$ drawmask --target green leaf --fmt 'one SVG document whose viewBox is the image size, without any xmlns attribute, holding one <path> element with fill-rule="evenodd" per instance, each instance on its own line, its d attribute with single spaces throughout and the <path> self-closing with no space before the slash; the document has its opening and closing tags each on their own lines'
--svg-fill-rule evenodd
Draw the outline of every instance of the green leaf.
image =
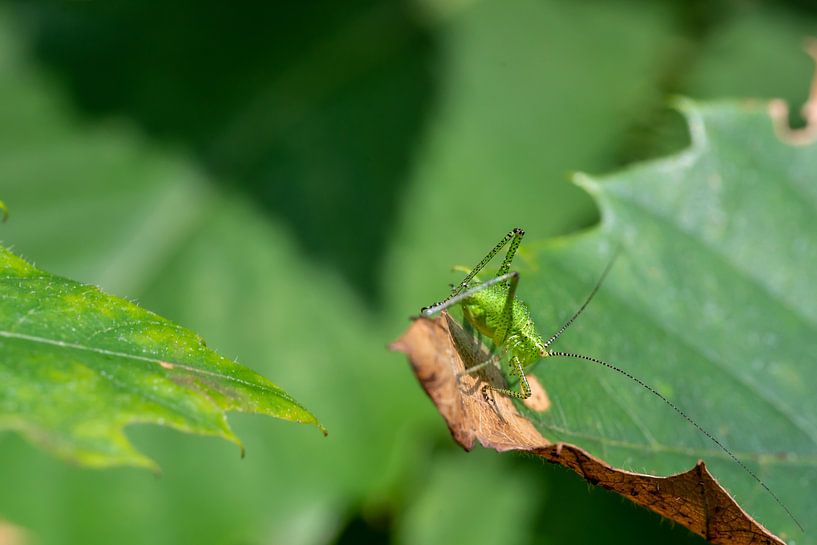
<svg viewBox="0 0 817 545">
<path fill-rule="evenodd" d="M 409 504 L 400 527 L 398 543 L 412 544 L 443 545 L 455 543 L 529 543 L 533 535 L 535 507 L 543 495 L 543 491 L 537 490 L 530 494 L 525 484 L 535 478 L 535 469 L 530 467 L 507 468 L 500 457 L 491 457 L 489 451 L 475 453 L 466 460 L 458 453 L 444 453 L 424 477 L 429 483 L 413 501 Z M 473 501 L 480 497 L 489 497 L 491 501 Z M 511 525 L 507 519 L 507 513 L 514 513 Z M 468 521 L 463 524 L 453 524 L 449 521 Z M 441 519 L 450 522 L 441 523 Z"/>
<path fill-rule="evenodd" d="M 622 251 L 610 278 L 584 317 L 556 343 L 556 349 L 589 354 L 612 362 L 652 385 L 723 442 L 772 489 L 803 523 L 817 519 L 817 404 L 812 385 L 816 382 L 817 288 L 809 271 L 817 270 L 817 185 L 813 184 L 817 165 L 816 145 L 793 146 L 777 138 L 764 103 L 682 103 L 689 125 L 693 145 L 680 155 L 634 167 L 599 180 L 582 175 L 577 180 L 596 197 L 603 212 L 602 228 L 568 241 L 545 244 L 532 261 L 538 270 L 526 275 L 522 296 L 530 303 L 539 328 L 547 334 L 573 312 L 616 246 Z M 817 543 L 817 532 L 801 534 L 791 519 L 766 491 L 714 444 L 643 388 L 608 370 L 578 361 L 545 360 L 535 371 L 559 409 L 540 414 L 526 412 L 546 436 L 579 444 L 616 466 L 663 475 L 689 467 L 700 457 L 746 510 L 777 535 L 803 543 Z"/>
<path fill-rule="evenodd" d="M 674 157 L 643 164 L 600 179 L 580 175 L 577 181 L 597 198 L 603 214 L 602 226 L 580 235 L 553 241 L 525 243 L 517 264 L 522 275 L 519 294 L 529 305 L 540 333 L 550 336 L 579 306 L 616 250 L 620 253 L 610 277 L 583 316 L 556 343 L 554 348 L 603 358 L 651 385 L 734 452 L 806 526 L 817 517 L 817 399 L 813 394 L 817 348 L 817 288 L 809 271 L 817 270 L 817 186 L 813 183 L 817 165 L 816 144 L 795 147 L 777 138 L 764 103 L 682 103 L 692 136 L 692 148 Z M 548 440 L 575 444 L 618 468 L 657 475 L 677 474 L 703 459 L 713 474 L 747 512 L 783 539 L 796 539 L 798 543 L 817 543 L 816 532 L 802 534 L 787 513 L 763 487 L 708 438 L 644 388 L 611 370 L 582 361 L 553 357 L 531 369 L 550 396 L 550 410 L 536 412 L 519 403 L 518 408 Z"/>
<path fill-rule="evenodd" d="M 155 464 L 132 446 L 122 429 L 130 423 L 151 423 L 169 426 L 183 431 L 217 436 L 241 444 L 228 425 L 224 412 L 228 410 L 265 414 L 288 420 L 315 424 L 322 429 L 316 418 L 275 385 L 254 372 L 209 350 L 200 336 L 130 302 L 104 293 L 99 289 L 42 272 L 0 246 L 0 428 L 15 429 L 62 458 L 97 467 L 125 464 L 155 468 Z"/>
<path fill-rule="evenodd" d="M 666 63 L 673 43 L 685 46 L 673 12 L 656 3 L 505 2 L 435 2 L 462 8 L 443 21 L 428 23 L 435 49 L 429 61 L 440 92 L 419 96 L 428 117 L 407 160 L 404 187 L 364 167 L 370 162 L 366 134 L 397 136 L 407 130 L 377 106 L 395 95 L 385 71 L 414 76 L 405 66 L 423 65 L 418 49 L 387 57 L 388 69 L 373 74 L 357 62 L 334 63 L 362 80 L 333 88 L 320 85 L 338 72 L 325 72 L 320 51 L 349 51 L 343 40 L 372 40 L 385 52 L 406 35 L 375 23 L 373 36 L 352 19 L 351 32 L 316 32 L 315 17 L 289 21 L 287 28 L 304 39 L 303 56 L 285 39 L 277 50 L 251 39 L 243 50 L 234 39 L 221 58 L 172 54 L 157 73 L 154 52 L 179 43 L 179 28 L 170 17 L 159 38 L 150 6 L 102 27 L 104 37 L 126 33 L 125 43 L 144 52 L 145 63 L 128 62 L 121 48 L 99 48 L 75 18 L 68 18 L 67 33 L 97 55 L 72 57 L 87 75 L 79 84 L 105 100 L 102 105 L 75 93 L 76 74 L 42 58 L 26 2 L 22 20 L 3 16 L 3 53 L 15 63 L 5 63 L 2 81 L 2 195 L 10 205 L 13 219 L 0 230 L 1 238 L 43 268 L 138 299 L 141 304 L 202 333 L 212 347 L 246 362 L 298 394 L 332 431 L 332 439 L 251 416 L 231 415 L 231 423 L 251 455 L 239 461 L 231 444 L 182 435 L 156 426 L 132 427 L 134 443 L 162 464 L 163 478 L 126 470 L 88 473 L 44 456 L 10 433 L 0 434 L 1 515 L 30 529 L 39 543 L 198 543 L 249 542 L 324 543 L 358 510 L 383 512 L 402 527 L 401 492 L 408 482 L 433 491 L 418 491 L 418 502 L 435 497 L 440 485 L 424 478 L 440 460 L 448 468 L 446 451 L 437 447 L 444 430 L 397 355 L 383 355 L 383 343 L 405 325 L 405 316 L 438 295 L 448 266 L 466 262 L 500 232 L 519 222 L 540 238 L 591 223 L 597 215 L 591 198 L 567 181 L 568 170 L 608 171 L 618 159 L 621 135 L 646 104 L 664 105 L 659 85 L 666 70 L 683 77 L 685 66 Z M 156 107 L 153 121 L 171 118 L 197 102 L 206 104 L 201 139 L 222 139 L 224 125 L 241 128 L 246 137 L 227 151 L 255 153 L 281 141 L 286 160 L 295 148 L 297 163 L 286 162 L 285 178 L 295 189 L 272 208 L 253 196 L 233 207 L 236 172 L 212 172 L 212 158 L 189 152 L 202 140 L 145 129 L 141 108 L 106 110 L 112 92 Z M 543 470 L 513 491 L 536 508 L 542 533 L 597 539 L 586 515 L 610 529 L 607 539 L 668 530 L 650 515 L 574 481 L 575 497 L 565 499 L 563 481 L 551 482 Z M 370 242 L 360 231 L 374 225 L 388 236 L 387 268 L 378 267 L 378 251 L 345 255 L 347 268 L 365 266 L 388 291 L 382 307 L 364 308 L 333 265 L 302 244 L 303 232 L 279 210 L 309 210 L 307 235 Z M 302 105 L 300 120 L 279 122 L 274 98 L 281 85 L 252 84 L 232 94 L 236 80 L 219 66 L 258 57 L 269 80 L 281 81 L 268 59 L 277 54 L 293 61 L 283 88 Z M 340 224 L 310 199 L 296 200 L 312 191 L 373 188 L 367 216 L 349 214 Z M 211 34 L 206 9 L 179 13 L 197 21 L 186 49 L 196 54 Z M 519 525 L 513 501 L 499 501 L 490 520 L 507 526 L 510 541 Z M 233 118 L 208 100 L 226 96 L 240 104 Z M 165 82 L 192 86 L 194 95 L 173 98 Z M 503 456 L 496 473 L 525 462 L 535 471 L 541 464 Z M 178 66 L 198 65 L 197 80 L 179 77 Z M 396 195 L 382 226 L 381 198 Z M 124 81 L 98 69 L 101 55 Z M 441 517 L 424 523 L 437 525 L 441 536 L 450 522 Z M 82 4 L 78 12 L 100 11 L 98 4 Z M 149 48 L 142 49 L 144 29 L 151 30 Z M 346 145 L 338 144 L 335 126 L 341 126 Z M 54 44 L 53 26 L 40 34 Z M 53 49 L 71 55 L 65 40 Z M 245 30 L 229 19 L 232 35 Z M 484 469 L 470 465 L 479 483 Z M 246 130 L 276 125 L 276 132 Z M 534 500 L 545 490 L 551 503 Z M 368 161 L 357 163 L 350 146 Z M 373 124 L 364 122 L 378 116 L 389 121 Z M 277 154 L 265 167 L 282 164 Z M 265 170 L 252 177 L 270 181 Z M 406 107 L 401 119 L 418 113 Z"/>
<path fill-rule="evenodd" d="M 671 40 L 670 19 L 662 9 L 589 5 L 561 17 L 559 6 L 524 0 L 512 6 L 480 2 L 433 28 L 436 48 L 432 60 L 444 96 L 422 100 L 431 123 L 417 137 L 404 188 L 369 170 L 371 149 L 359 145 L 385 133 L 360 115 L 365 110 L 388 121 L 388 133 L 407 130 L 371 104 L 392 100 L 394 85 L 406 81 L 405 63 L 423 64 L 416 47 L 389 58 L 386 72 L 347 62 L 362 83 L 342 86 L 343 96 L 321 91 L 313 105 L 307 100 L 320 81 L 333 77 L 310 51 L 346 49 L 340 40 L 361 40 L 359 17 L 350 11 L 351 30 L 327 42 L 325 35 L 314 35 L 313 17 L 292 28 L 315 41 L 294 57 L 288 40 L 280 51 L 293 62 L 293 95 L 305 99 L 302 119 L 277 125 L 274 139 L 265 131 L 249 132 L 236 153 L 283 142 L 284 159 L 297 149 L 297 164 L 286 162 L 285 186 L 299 189 L 269 208 L 262 199 L 234 195 L 240 172 L 217 175 L 188 151 L 189 139 L 166 141 L 139 131 L 139 111 L 106 116 L 75 110 L 85 102 L 68 93 L 51 65 L 34 64 L 35 56 L 13 57 L 3 66 L 16 77 L 0 80 L 3 151 L 12 158 L 0 165 L 0 194 L 12 208 L 13 220 L 0 231 L 1 237 L 43 268 L 137 298 L 142 304 L 203 334 L 222 353 L 236 356 L 297 394 L 333 433 L 331 439 L 237 414 L 230 422 L 246 444 L 250 456 L 240 461 L 228 445 L 186 437 L 150 425 L 132 429 L 135 444 L 151 453 L 164 469 L 161 481 L 124 472 L 83 472 L 41 457 L 11 434 L 0 435 L 0 481 L 16 494 L 0 498 L 0 513 L 30 529 L 42 543 L 139 543 L 257 541 L 320 543 L 341 530 L 357 509 L 384 509 L 397 522 L 402 514 L 398 491 L 414 481 L 418 462 L 444 434 L 428 401 L 414 386 L 400 356 L 383 353 L 383 345 L 441 281 L 428 252 L 438 256 L 441 270 L 449 265 L 452 248 L 481 247 L 477 224 L 488 236 L 525 200 L 523 222 L 542 217 L 554 233 L 586 224 L 596 216 L 591 198 L 567 181 L 568 169 L 607 165 L 627 115 L 656 91 L 650 84 L 634 88 L 630 77 L 646 74 L 659 58 L 658 49 L 644 45 Z M 300 234 L 276 208 L 309 209 L 307 233 L 353 241 L 373 226 L 389 236 L 387 271 L 377 265 L 377 252 L 345 256 L 348 268 L 364 266 L 388 289 L 382 308 L 366 308 L 331 264 L 303 248 Z M 339 224 L 310 203 L 329 186 L 355 197 L 371 186 L 375 200 L 357 200 L 377 209 L 381 198 L 397 190 L 399 210 L 423 210 L 423 214 L 386 214 L 410 240 L 372 220 L 383 212 L 347 213 Z M 276 89 L 262 86 L 236 111 L 227 128 L 277 124 L 274 112 L 257 113 L 259 105 L 273 104 Z M 497 203 L 496 182 L 511 196 L 544 187 L 566 206 L 545 215 L 534 200 L 509 198 L 487 219 L 482 207 Z M 126 96 L 139 91 L 129 84 L 135 76 L 155 98 L 154 55 L 141 68 L 115 54 L 114 65 L 124 68 Z M 346 142 L 366 156 L 359 167 L 330 131 L 324 105 L 337 110 Z M 512 501 L 493 506 L 508 529 L 517 525 Z M 8 19 L 0 30 L 7 51 L 30 47 L 28 39 L 10 40 Z M 207 64 L 203 74 L 213 95 L 223 95 L 223 85 L 212 85 L 219 66 Z M 534 498 L 548 483 L 524 480 L 519 497 Z M 42 495 L 54 498 L 64 524 L 55 524 Z M 541 140 L 558 133 L 558 150 L 542 155 Z M 85 80 L 93 90 L 110 89 L 110 78 Z M 186 106 L 161 93 L 163 112 Z M 264 167 L 279 177 L 280 155 L 277 151 Z M 278 187 L 266 170 L 252 176 L 272 188 Z M 176 27 L 170 24 L 166 43 L 171 46 L 179 41 Z M 378 45 L 386 40 L 382 25 L 372 25 Z M 313 198 L 299 202 L 296 194 L 311 186 Z M 92 56 L 79 58 L 83 66 L 97 66 Z M 132 43 L 143 43 L 142 34 L 131 29 Z M 276 77 L 264 55 L 263 73 Z M 395 41 L 403 41 L 404 32 L 386 32 Z M 200 28 L 208 28 L 207 18 L 196 16 Z M 390 72 L 404 75 L 391 85 Z M 520 39 L 508 43 L 509 28 Z M 222 129 L 202 136 L 221 138 Z M 226 58 L 245 58 L 240 49 Z M 180 81 L 174 64 L 170 81 Z M 604 87 L 605 101 L 594 100 Z M 497 102 L 506 91 L 515 96 Z"/>
</svg>

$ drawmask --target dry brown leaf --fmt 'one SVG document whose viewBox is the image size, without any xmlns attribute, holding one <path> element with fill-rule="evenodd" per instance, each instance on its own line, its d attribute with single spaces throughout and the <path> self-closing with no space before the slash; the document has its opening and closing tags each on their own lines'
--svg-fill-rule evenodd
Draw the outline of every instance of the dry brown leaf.
<svg viewBox="0 0 817 545">
<path fill-rule="evenodd" d="M 0 519 L 0 545 L 25 545 L 31 542 L 29 538 L 29 534 L 22 528 Z"/>
<path fill-rule="evenodd" d="M 441 317 L 434 319 L 418 318 L 390 348 L 407 354 L 417 378 L 444 418 L 455 441 L 467 450 L 471 450 L 477 441 L 485 447 L 501 451 L 513 450 L 527 452 L 572 469 L 589 482 L 616 492 L 630 500 L 682 525 L 713 543 L 737 545 L 750 544 L 766 544 L 785 545 L 782 541 L 749 516 L 710 474 L 702 460 L 687 472 L 661 478 L 614 468 L 573 444 L 550 442 L 526 419 L 519 414 L 511 400 L 501 395 L 483 396 L 483 386 L 487 383 L 504 387 L 504 379 L 495 365 L 489 365 L 475 373 L 465 374 L 465 370 L 492 357 L 489 351 L 444 312 Z"/>
</svg>

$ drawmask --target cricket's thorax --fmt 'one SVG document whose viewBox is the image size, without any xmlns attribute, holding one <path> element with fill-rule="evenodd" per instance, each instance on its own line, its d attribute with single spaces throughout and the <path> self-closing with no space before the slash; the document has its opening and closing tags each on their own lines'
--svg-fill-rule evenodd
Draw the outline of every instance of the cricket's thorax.
<svg viewBox="0 0 817 545">
<path fill-rule="evenodd" d="M 507 300 L 508 288 L 503 285 L 495 285 L 487 288 L 462 301 L 463 317 L 482 334 L 492 339 L 496 344 L 505 346 L 510 353 L 518 357 L 523 366 L 530 365 L 545 355 L 544 341 L 537 333 L 527 305 L 517 298 L 513 300 L 512 318 L 503 341 L 497 337 L 502 334 L 502 311 Z"/>
</svg>

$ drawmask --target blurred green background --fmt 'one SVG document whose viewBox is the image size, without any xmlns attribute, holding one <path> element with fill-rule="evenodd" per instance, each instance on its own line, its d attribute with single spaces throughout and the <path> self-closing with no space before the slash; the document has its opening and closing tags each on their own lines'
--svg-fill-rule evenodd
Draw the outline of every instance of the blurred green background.
<svg viewBox="0 0 817 545">
<path fill-rule="evenodd" d="M 817 31 L 817 9 L 808 2 L 711 1 L 421 0 L 394 2 L 371 0 L 285 2 L 231 5 L 209 0 L 198 2 L 0 2 L 0 192 L 13 216 L 0 232 L 0 241 L 44 269 L 103 287 L 200 332 L 211 346 L 266 375 L 311 409 L 331 431 L 326 440 L 313 429 L 257 416 L 230 415 L 248 453 L 243 461 L 233 444 L 152 427 L 132 426 L 129 436 L 163 467 L 160 478 L 138 469 L 87 470 L 60 463 L 9 433 L 0 434 L 0 536 L 0 543 L 223 544 L 484 544 L 702 542 L 697 538 L 563 470 L 523 456 L 457 449 L 402 356 L 385 350 L 420 307 L 445 294 L 452 264 L 472 264 L 512 226 L 524 226 L 532 240 L 571 233 L 598 221 L 592 200 L 567 180 L 569 171 L 606 172 L 626 163 L 678 150 L 688 143 L 683 120 L 666 106 L 668 98 L 781 97 L 797 108 L 807 96 L 813 66 L 802 50 L 802 38 Z"/>
</svg>

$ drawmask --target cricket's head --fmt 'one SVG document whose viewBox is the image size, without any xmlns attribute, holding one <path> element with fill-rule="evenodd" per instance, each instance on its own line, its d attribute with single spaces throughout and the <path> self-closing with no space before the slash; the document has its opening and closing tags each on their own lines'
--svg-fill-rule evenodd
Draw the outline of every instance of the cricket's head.
<svg viewBox="0 0 817 545">
<path fill-rule="evenodd" d="M 523 366 L 528 366 L 549 355 L 544 339 L 537 333 L 533 322 L 529 320 L 528 323 L 521 324 L 516 333 L 518 336 L 517 347 L 515 351 Z"/>
</svg>

